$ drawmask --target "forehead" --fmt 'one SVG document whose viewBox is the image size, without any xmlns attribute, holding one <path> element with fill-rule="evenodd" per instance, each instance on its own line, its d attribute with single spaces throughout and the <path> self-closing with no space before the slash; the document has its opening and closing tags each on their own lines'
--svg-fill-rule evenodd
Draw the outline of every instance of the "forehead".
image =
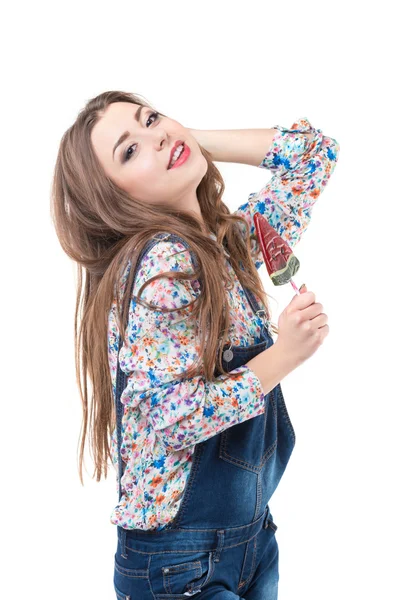
<svg viewBox="0 0 400 600">
<path fill-rule="evenodd" d="M 126 130 L 133 132 L 139 125 L 134 118 L 135 113 L 140 105 L 128 102 L 117 102 L 109 105 L 100 117 L 99 120 L 93 128 L 91 135 L 92 142 L 96 153 L 98 154 L 99 158 L 107 162 L 112 162 L 112 149 L 119 136 Z"/>
</svg>

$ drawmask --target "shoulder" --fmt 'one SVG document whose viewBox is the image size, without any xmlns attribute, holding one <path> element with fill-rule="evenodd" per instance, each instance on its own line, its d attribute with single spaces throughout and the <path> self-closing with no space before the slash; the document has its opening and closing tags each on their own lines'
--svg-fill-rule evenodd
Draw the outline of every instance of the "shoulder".
<svg viewBox="0 0 400 600">
<path fill-rule="evenodd" d="M 193 267 L 192 258 L 192 254 L 189 248 L 181 241 L 170 236 L 154 242 L 148 251 L 142 256 L 141 265 L 158 270 L 164 263 L 168 266 L 173 263 L 180 268 L 184 269 L 186 267 L 191 268 Z"/>
<path fill-rule="evenodd" d="M 148 302 L 170 308 L 181 306 L 188 303 L 196 297 L 200 287 L 198 280 L 181 280 L 166 274 L 172 271 L 193 274 L 195 270 L 192 252 L 186 245 L 170 236 L 156 241 L 143 255 L 137 267 L 133 294 L 136 296 L 143 284 L 154 277 L 159 276 L 156 280 L 152 282 L 143 290 L 141 297 Z"/>
</svg>

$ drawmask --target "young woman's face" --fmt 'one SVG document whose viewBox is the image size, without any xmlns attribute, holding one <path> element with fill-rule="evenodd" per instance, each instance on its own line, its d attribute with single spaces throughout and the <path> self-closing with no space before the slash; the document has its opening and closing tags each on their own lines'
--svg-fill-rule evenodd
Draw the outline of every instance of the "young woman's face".
<svg viewBox="0 0 400 600">
<path fill-rule="evenodd" d="M 197 142 L 188 129 L 175 120 L 160 116 L 156 117 L 152 109 L 128 102 L 118 102 L 110 105 L 92 131 L 92 143 L 96 154 L 106 173 L 112 181 L 135 199 L 153 204 L 168 203 L 172 206 L 191 209 L 196 202 L 196 189 L 207 170 L 207 162 Z M 177 140 L 184 141 L 190 150 L 189 157 L 179 166 L 168 170 L 171 151 Z M 123 132 L 130 132 L 125 140 L 113 149 Z"/>
</svg>

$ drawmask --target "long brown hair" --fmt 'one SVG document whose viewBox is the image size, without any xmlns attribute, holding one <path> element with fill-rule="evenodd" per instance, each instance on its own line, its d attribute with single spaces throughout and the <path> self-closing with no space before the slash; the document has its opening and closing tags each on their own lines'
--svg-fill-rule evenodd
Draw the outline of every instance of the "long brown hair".
<svg viewBox="0 0 400 600">
<path fill-rule="evenodd" d="M 91 131 L 111 102 L 128 102 L 154 108 L 141 95 L 109 90 L 89 100 L 72 125 L 62 136 L 55 166 L 51 198 L 51 215 L 59 241 L 64 251 L 77 264 L 77 293 L 74 322 L 75 364 L 77 381 L 82 402 L 83 417 L 80 435 L 79 474 L 83 485 L 82 469 L 86 437 L 89 428 L 90 448 L 94 462 L 96 481 L 107 477 L 107 467 L 110 456 L 110 437 L 115 427 L 115 409 L 108 354 L 108 317 L 113 300 L 117 301 L 117 319 L 119 332 L 124 332 L 127 321 L 130 299 L 126 290 L 130 289 L 138 255 L 145 244 L 155 234 L 163 232 L 174 233 L 186 241 L 197 258 L 199 268 L 190 274 L 173 271 L 167 273 L 169 277 L 190 280 L 199 279 L 202 293 L 189 307 L 190 316 L 197 324 L 200 340 L 199 360 L 179 378 L 201 374 L 209 381 L 214 381 L 215 364 L 224 375 L 221 358 L 223 347 L 227 340 L 230 322 L 226 291 L 232 284 L 225 266 L 222 244 L 228 249 L 232 266 L 242 286 L 246 286 L 254 293 L 269 317 L 270 313 L 266 294 L 250 254 L 249 228 L 244 218 L 232 214 L 221 199 L 225 188 L 223 178 L 211 159 L 211 155 L 201 146 L 201 151 L 208 163 L 208 169 L 196 191 L 205 226 L 218 237 L 216 241 L 203 233 L 200 221 L 191 213 L 164 204 L 150 205 L 137 200 L 121 189 L 105 174 L 91 143 Z M 132 266 L 122 296 L 115 294 L 116 284 L 129 261 Z M 138 298 L 148 283 L 166 275 L 161 273 L 144 284 L 138 292 Z M 88 376 L 92 386 L 90 401 L 88 391 Z M 137 300 L 150 308 L 155 308 L 142 300 Z M 278 332 L 276 325 L 272 324 L 272 331 Z M 179 309 L 160 309 L 169 312 Z"/>
</svg>

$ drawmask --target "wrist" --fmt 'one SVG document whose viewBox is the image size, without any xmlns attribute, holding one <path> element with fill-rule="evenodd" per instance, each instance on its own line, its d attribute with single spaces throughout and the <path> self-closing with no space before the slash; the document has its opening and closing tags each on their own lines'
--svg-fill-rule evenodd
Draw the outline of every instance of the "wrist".
<svg viewBox="0 0 400 600">
<path fill-rule="evenodd" d="M 288 347 L 284 343 L 281 338 L 278 337 L 273 346 L 275 349 L 275 353 L 277 358 L 277 362 L 282 365 L 282 369 L 286 375 L 298 367 L 303 362 L 297 358 L 299 357 L 295 357 Z"/>
</svg>

